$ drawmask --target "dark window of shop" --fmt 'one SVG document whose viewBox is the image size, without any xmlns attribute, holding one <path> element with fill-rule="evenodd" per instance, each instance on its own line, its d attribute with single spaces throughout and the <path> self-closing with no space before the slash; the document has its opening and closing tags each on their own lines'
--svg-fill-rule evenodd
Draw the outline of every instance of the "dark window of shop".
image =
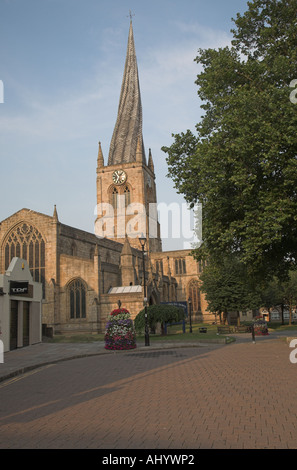
<svg viewBox="0 0 297 470">
<path fill-rule="evenodd" d="M 71 282 L 68 287 L 69 295 L 70 314 L 70 318 L 73 319 L 86 318 L 86 289 L 84 283 L 80 279 L 76 279 Z"/>
<path fill-rule="evenodd" d="M 30 325 L 30 303 L 24 301 L 23 304 L 23 346 L 27 346 L 29 345 Z"/>
<path fill-rule="evenodd" d="M 16 349 L 17 348 L 18 336 L 18 301 L 14 300 L 11 300 L 10 303 L 10 350 Z"/>
<path fill-rule="evenodd" d="M 40 232 L 33 226 L 29 224 L 24 223 L 20 224 L 11 231 L 6 239 L 4 247 L 5 270 L 7 270 L 12 259 L 14 256 L 27 260 L 33 279 L 33 281 L 42 283 L 43 287 L 43 297 L 45 294 L 45 242 Z"/>
</svg>

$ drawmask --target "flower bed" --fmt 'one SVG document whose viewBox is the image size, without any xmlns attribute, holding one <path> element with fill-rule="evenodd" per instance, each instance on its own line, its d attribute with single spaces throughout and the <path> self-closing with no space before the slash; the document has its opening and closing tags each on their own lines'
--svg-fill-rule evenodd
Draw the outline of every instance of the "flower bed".
<svg viewBox="0 0 297 470">
<path fill-rule="evenodd" d="M 254 334 L 258 336 L 261 335 L 266 335 L 270 334 L 268 332 L 267 323 L 264 321 L 258 320 L 254 322 Z"/>
<path fill-rule="evenodd" d="M 121 350 L 132 349 L 136 348 L 136 337 L 133 322 L 131 318 L 128 310 L 124 308 L 120 308 L 112 311 L 106 325 L 105 338 L 105 349 L 114 350 Z"/>
</svg>

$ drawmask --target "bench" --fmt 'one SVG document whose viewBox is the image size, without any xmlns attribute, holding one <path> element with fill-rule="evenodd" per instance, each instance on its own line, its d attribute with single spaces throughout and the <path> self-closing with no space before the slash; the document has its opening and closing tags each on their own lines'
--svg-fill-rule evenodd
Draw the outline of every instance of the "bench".
<svg viewBox="0 0 297 470">
<path fill-rule="evenodd" d="M 239 325 L 241 326 L 236 326 L 235 328 L 235 332 L 240 333 L 247 333 L 249 331 L 248 327 L 244 325 Z"/>
<path fill-rule="evenodd" d="M 229 326 L 218 326 L 217 329 L 218 330 L 218 334 L 229 334 L 233 332 L 233 327 Z"/>
</svg>

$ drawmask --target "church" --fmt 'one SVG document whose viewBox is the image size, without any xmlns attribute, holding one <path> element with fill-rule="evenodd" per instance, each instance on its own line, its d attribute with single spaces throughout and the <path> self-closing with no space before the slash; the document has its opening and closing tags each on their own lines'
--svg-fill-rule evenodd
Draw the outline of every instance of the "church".
<svg viewBox="0 0 297 470">
<path fill-rule="evenodd" d="M 190 250 L 163 251 L 157 212 L 157 193 L 153 157 L 150 150 L 147 157 L 143 142 L 141 98 L 132 22 L 129 30 L 127 50 L 117 118 L 106 162 L 99 142 L 96 171 L 97 203 L 97 213 L 94 234 L 64 224 L 59 220 L 58 211 L 54 206 L 52 215 L 47 215 L 23 208 L 0 223 L 0 273 L 5 274 L 15 257 L 27 261 L 33 281 L 42 285 L 42 326 L 55 334 L 104 332 L 107 316 L 119 303 L 130 311 L 132 319 L 142 310 L 145 298 L 148 305 L 166 302 L 186 304 L 191 299 L 192 318 L 202 321 L 212 321 L 213 315 L 207 309 L 207 304 L 199 288 L 199 276 L 203 268 L 191 255 Z M 22 297 L 18 297 L 19 308 L 22 312 Z"/>
</svg>

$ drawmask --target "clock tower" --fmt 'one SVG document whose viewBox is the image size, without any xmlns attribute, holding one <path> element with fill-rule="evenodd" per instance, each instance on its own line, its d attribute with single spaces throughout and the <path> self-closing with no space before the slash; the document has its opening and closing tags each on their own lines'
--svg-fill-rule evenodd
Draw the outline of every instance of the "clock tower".
<svg viewBox="0 0 297 470">
<path fill-rule="evenodd" d="M 139 236 L 146 235 L 149 252 L 162 251 L 160 235 L 160 228 L 157 216 L 157 202 L 154 167 L 152 155 L 150 149 L 147 162 L 143 141 L 142 128 L 142 108 L 137 64 L 132 25 L 132 19 L 130 25 L 126 58 L 116 123 L 112 137 L 107 165 L 105 165 L 100 141 L 97 162 L 97 218 L 95 224 L 95 232 L 97 236 L 111 239 L 124 244 L 126 236 L 131 246 L 140 249 Z"/>
</svg>

